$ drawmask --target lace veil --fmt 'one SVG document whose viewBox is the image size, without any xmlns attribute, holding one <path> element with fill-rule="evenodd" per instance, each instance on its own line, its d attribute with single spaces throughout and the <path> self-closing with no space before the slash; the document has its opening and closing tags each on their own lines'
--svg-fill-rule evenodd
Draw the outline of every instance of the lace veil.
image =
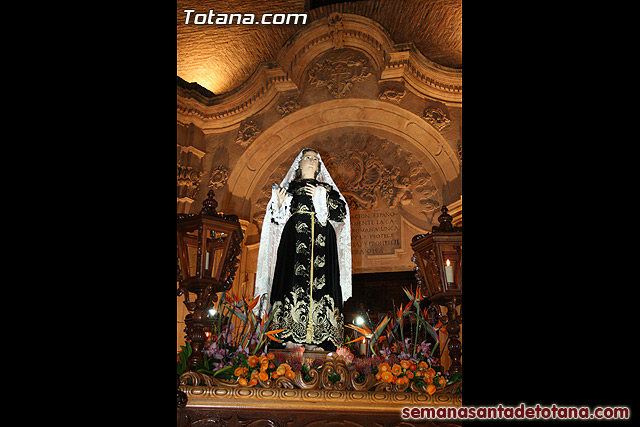
<svg viewBox="0 0 640 427">
<path fill-rule="evenodd" d="M 288 208 L 291 202 L 292 196 L 288 194 L 279 211 L 275 184 L 272 189 L 272 196 L 267 206 L 262 228 L 257 263 L 257 269 L 254 296 L 261 295 L 260 303 L 253 309 L 256 315 L 263 314 L 268 311 L 270 295 L 280 238 L 285 224 L 290 215 Z M 346 218 L 342 223 L 329 220 L 336 233 L 341 286 L 343 302 L 352 296 L 352 266 L 351 243 L 350 211 L 346 200 L 336 185 L 323 163 L 319 152 L 318 155 L 320 171 L 316 178 L 319 181 L 329 184 L 338 192 L 340 197 L 345 202 Z M 279 186 L 286 189 L 294 178 L 305 148 L 298 155 Z M 322 221 L 320 213 L 317 218 Z"/>
</svg>

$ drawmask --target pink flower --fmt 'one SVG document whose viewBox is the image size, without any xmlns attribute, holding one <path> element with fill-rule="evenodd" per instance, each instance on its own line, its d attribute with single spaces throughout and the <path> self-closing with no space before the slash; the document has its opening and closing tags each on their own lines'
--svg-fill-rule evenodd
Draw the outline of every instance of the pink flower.
<svg viewBox="0 0 640 427">
<path fill-rule="evenodd" d="M 336 351 L 336 354 L 343 357 L 346 363 L 350 363 L 354 361 L 354 356 L 349 350 L 347 347 L 338 347 Z"/>
<path fill-rule="evenodd" d="M 290 353 L 292 357 L 302 357 L 304 352 L 305 352 L 305 348 L 304 345 L 296 345 L 291 351 Z"/>
</svg>

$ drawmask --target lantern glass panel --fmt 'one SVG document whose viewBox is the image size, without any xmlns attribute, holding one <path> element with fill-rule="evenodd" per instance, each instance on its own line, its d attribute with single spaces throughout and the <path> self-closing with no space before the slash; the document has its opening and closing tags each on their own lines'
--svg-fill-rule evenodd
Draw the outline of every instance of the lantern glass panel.
<svg viewBox="0 0 640 427">
<path fill-rule="evenodd" d="M 460 290 L 461 278 L 461 261 L 460 257 L 461 251 L 461 246 L 458 244 L 451 244 L 445 243 L 440 246 L 440 251 L 443 271 L 442 274 L 442 281 L 446 291 L 456 290 Z"/>
<path fill-rule="evenodd" d="M 436 294 L 442 292 L 442 287 L 440 279 L 440 273 L 435 253 L 431 250 L 429 250 L 424 254 L 426 255 L 425 264 L 426 267 L 425 278 L 427 282 L 427 286 L 429 287 L 430 294 Z"/>
<path fill-rule="evenodd" d="M 210 230 L 207 237 L 204 254 L 204 277 L 210 278 L 211 277 L 217 278 L 222 262 L 222 257 L 228 235 L 224 233 L 217 233 L 213 230 Z"/>
<path fill-rule="evenodd" d="M 183 259 L 179 257 L 180 266 L 184 278 L 191 277 L 195 277 L 197 274 L 197 253 L 198 239 L 197 232 L 186 232 L 183 238 L 183 242 L 186 248 L 187 262 L 187 266 L 183 265 Z"/>
</svg>

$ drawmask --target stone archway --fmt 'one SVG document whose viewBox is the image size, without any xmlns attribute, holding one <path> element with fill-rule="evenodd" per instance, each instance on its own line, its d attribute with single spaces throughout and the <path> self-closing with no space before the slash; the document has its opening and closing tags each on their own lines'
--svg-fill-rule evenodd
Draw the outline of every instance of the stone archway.
<svg viewBox="0 0 640 427">
<path fill-rule="evenodd" d="M 241 205 L 231 204 L 231 209 L 240 212 L 247 212 L 247 206 L 256 188 L 264 185 L 264 181 L 273 169 L 308 143 L 316 136 L 330 130 L 341 129 L 361 129 L 379 137 L 395 136 L 404 148 L 427 159 L 428 163 L 424 165 L 437 183 L 439 190 L 443 192 L 446 200 L 459 195 L 459 165 L 457 154 L 438 132 L 423 119 L 408 111 L 389 103 L 378 101 L 359 99 L 344 99 L 321 103 L 295 112 L 279 121 L 260 135 L 243 154 L 238 160 L 228 181 L 229 190 L 233 197 Z"/>
<path fill-rule="evenodd" d="M 458 155 L 435 129 L 423 119 L 404 109 L 387 102 L 359 99 L 344 99 L 320 103 L 297 111 L 279 121 L 258 136 L 239 159 L 229 178 L 229 209 L 238 212 L 261 227 L 261 220 L 270 195 L 271 182 L 279 182 L 300 148 L 310 146 L 318 149 L 334 178 L 347 198 L 351 194 L 354 252 L 354 269 L 371 272 L 374 265 L 382 271 L 411 269 L 409 242 L 413 235 L 429 230 L 438 214 L 440 206 L 458 198 L 460 194 Z M 375 219 L 377 215 L 390 215 L 390 217 Z M 359 169 L 359 176 L 353 169 Z"/>
</svg>

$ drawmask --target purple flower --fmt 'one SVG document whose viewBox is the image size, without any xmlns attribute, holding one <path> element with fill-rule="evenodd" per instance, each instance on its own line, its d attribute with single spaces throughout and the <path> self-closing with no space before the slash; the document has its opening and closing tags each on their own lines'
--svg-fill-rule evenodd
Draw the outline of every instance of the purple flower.
<svg viewBox="0 0 640 427">
<path fill-rule="evenodd" d="M 423 340 L 419 346 L 419 350 L 422 354 L 427 355 L 430 349 L 431 343 L 424 341 Z"/>
<path fill-rule="evenodd" d="M 203 351 L 206 356 L 211 357 L 218 349 L 217 343 L 213 342 L 215 343 L 211 343 L 205 347 Z"/>
<path fill-rule="evenodd" d="M 221 360 L 223 359 L 229 355 L 229 350 L 227 349 L 217 349 L 219 350 L 215 351 L 214 350 L 213 357 L 219 360 Z"/>
<path fill-rule="evenodd" d="M 256 344 L 258 344 L 259 340 L 259 333 L 260 332 L 256 331 L 251 336 L 250 340 L 249 345 Z"/>
<path fill-rule="evenodd" d="M 216 371 L 221 369 L 225 367 L 225 362 L 221 362 L 217 363 L 214 363 L 212 366 L 213 370 Z"/>
<path fill-rule="evenodd" d="M 250 355 L 249 354 L 249 349 L 248 347 L 242 348 L 243 347 L 238 347 L 234 354 L 234 357 L 236 357 L 240 355 L 240 354 L 244 354 L 246 356 Z"/>
<path fill-rule="evenodd" d="M 218 340 L 219 342 L 229 344 L 233 343 L 233 337 L 234 323 L 232 322 L 229 324 L 227 324 L 222 327 L 221 330 Z"/>
</svg>

